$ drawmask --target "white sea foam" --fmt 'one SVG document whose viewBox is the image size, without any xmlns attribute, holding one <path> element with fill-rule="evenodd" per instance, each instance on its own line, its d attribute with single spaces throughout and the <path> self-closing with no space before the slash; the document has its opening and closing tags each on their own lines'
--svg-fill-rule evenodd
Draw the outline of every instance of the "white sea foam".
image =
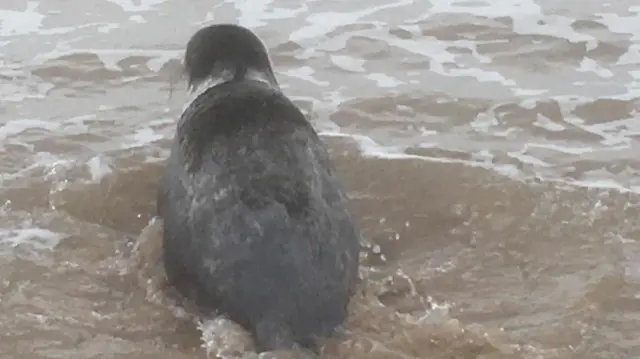
<svg viewBox="0 0 640 359">
<path fill-rule="evenodd" d="M 385 10 L 405 6 L 414 2 L 410 0 L 402 0 L 396 2 L 380 5 L 375 5 L 371 3 L 367 4 L 367 7 L 361 10 L 348 12 L 344 9 L 337 9 L 331 12 L 315 12 L 306 17 L 306 20 L 309 24 L 298 29 L 291 33 L 289 40 L 296 42 L 312 39 L 316 39 L 323 36 L 341 26 L 357 23 L 363 17 Z"/>
<path fill-rule="evenodd" d="M 201 333 L 202 346 L 206 351 L 208 355 L 214 354 L 216 358 L 237 358 L 241 357 L 252 349 L 253 344 L 251 336 L 237 324 L 230 320 L 223 317 L 216 317 L 216 318 L 197 321 L 198 329 Z"/>
<path fill-rule="evenodd" d="M 91 177 L 92 181 L 96 182 L 98 181 L 107 175 L 113 172 L 112 168 L 107 159 L 101 156 L 93 156 L 86 164 L 90 172 Z"/>
<path fill-rule="evenodd" d="M 168 0 L 105 0 L 120 7 L 123 11 L 128 12 L 138 12 L 151 11 L 157 6 L 167 1 Z"/>
<path fill-rule="evenodd" d="M 299 7 L 294 9 L 279 7 L 274 6 L 274 0 L 233 1 L 226 0 L 226 2 L 231 3 L 239 11 L 238 23 L 249 28 L 256 28 L 267 24 L 271 20 L 294 18 L 298 15 L 308 10 L 308 8 L 305 4 L 301 3 Z"/>
<path fill-rule="evenodd" d="M 26 245 L 38 250 L 46 249 L 50 250 L 56 247 L 65 236 L 65 235 L 53 232 L 47 229 L 39 228 L 26 228 L 22 229 L 0 230 L 0 245 L 7 246 L 12 248 L 21 245 Z"/>
<path fill-rule="evenodd" d="M 314 84 L 315 85 L 325 87 L 330 85 L 329 82 L 316 79 L 314 76 L 315 71 L 311 67 L 303 66 L 298 68 L 285 71 L 283 74 L 303 80 Z"/>
<path fill-rule="evenodd" d="M 538 114 L 537 117 L 536 121 L 533 122 L 533 125 L 540 127 L 548 131 L 555 132 L 559 132 L 565 130 L 566 130 L 566 126 L 557 123 L 552 121 L 552 120 L 545 116 L 541 114 Z"/>
<path fill-rule="evenodd" d="M 428 11 L 432 14 L 443 13 L 465 13 L 492 18 L 503 17 L 509 17 L 513 22 L 513 31 L 520 34 L 530 34 L 555 36 L 560 36 L 572 42 L 586 41 L 588 50 L 597 47 L 597 41 L 593 36 L 580 33 L 575 31 L 571 26 L 574 19 L 563 16 L 551 14 L 545 14 L 541 5 L 532 0 L 484 0 L 476 1 L 471 7 L 465 2 L 454 0 L 439 0 L 432 3 L 432 8 Z"/>
<path fill-rule="evenodd" d="M 54 122 L 37 119 L 21 119 L 19 120 L 11 120 L 0 126 L 0 140 L 4 140 L 8 138 L 22 133 L 30 129 L 42 129 L 48 131 L 53 131 L 59 128 L 60 124 Z"/>
<path fill-rule="evenodd" d="M 351 86 L 345 86 L 315 72 L 311 65 L 275 66 L 282 85 L 299 98 L 311 102 L 317 119 L 314 123 L 324 134 L 352 137 L 366 155 L 395 158 L 437 159 L 405 153 L 409 148 L 431 146 L 437 148 L 448 146 L 431 129 L 421 126 L 423 130 L 394 128 L 393 133 L 377 126 L 347 129 L 328 119 L 347 99 L 360 99 L 403 88 L 407 91 L 451 91 L 451 96 L 484 96 L 503 103 L 525 99 L 535 99 L 552 97 L 560 102 L 565 121 L 555 121 L 539 113 L 532 125 L 558 136 L 575 128 L 600 137 L 600 142 L 580 145 L 534 139 L 522 146 L 505 145 L 510 150 L 488 149 L 490 155 L 510 155 L 530 168 L 521 169 L 484 162 L 480 163 L 502 173 L 519 176 L 535 175 L 537 169 L 554 165 L 549 158 L 536 158 L 537 154 L 528 150 L 547 150 L 575 158 L 609 148 L 634 147 L 633 137 L 640 133 L 637 117 L 597 123 L 582 123 L 571 113 L 579 105 L 593 101 L 593 97 L 575 96 L 576 102 L 569 101 L 567 92 L 593 88 L 590 78 L 602 84 L 603 92 L 592 91 L 597 96 L 631 100 L 640 94 L 640 72 L 632 67 L 640 63 L 639 32 L 640 6 L 631 6 L 626 14 L 595 13 L 596 21 L 606 26 L 611 34 L 599 41 L 594 33 L 577 31 L 573 26 L 578 17 L 566 12 L 553 12 L 544 5 L 531 0 L 509 0 L 464 2 L 455 0 L 438 0 L 412 14 L 410 19 L 382 21 L 384 14 L 407 7 L 412 1 L 393 1 L 346 9 L 329 3 L 310 2 L 294 6 L 282 6 L 272 0 L 261 0 L 257 2 L 227 2 L 237 10 L 239 23 L 252 28 L 273 26 L 283 19 L 298 19 L 303 22 L 290 33 L 289 39 L 302 45 L 303 49 L 294 53 L 296 59 L 318 59 L 323 57 L 334 66 L 353 73 Z M 513 32 L 522 35 L 543 35 L 586 43 L 588 50 L 611 37 L 632 42 L 620 57 L 611 61 L 591 55 L 579 60 L 580 66 L 569 69 L 572 80 L 566 84 L 538 83 L 539 78 L 549 82 L 549 77 L 506 71 L 492 63 L 492 57 L 478 49 L 497 40 L 479 40 L 469 37 L 445 40 L 423 34 L 424 29 L 434 29 L 433 19 L 443 14 L 455 19 L 456 14 L 468 14 L 453 22 L 468 23 L 469 19 L 507 31 L 495 18 L 506 17 L 513 21 Z M 148 57 L 147 65 L 151 71 L 158 71 L 170 61 L 182 58 L 183 49 L 144 49 L 137 46 L 117 49 L 78 47 L 63 41 L 53 51 L 45 50 L 24 62 L 32 66 L 73 54 L 96 54 L 107 70 L 122 71 L 121 61 L 132 56 Z M 68 34 L 80 29 L 109 36 L 109 32 L 122 26 L 117 22 L 79 24 L 76 30 L 70 26 L 51 27 L 37 2 L 28 2 L 24 10 L 0 10 L 0 36 L 10 39 L 27 34 Z M 406 51 L 414 62 L 425 61 L 424 69 L 400 71 L 377 68 L 370 72 L 369 60 L 344 50 L 347 42 L 356 35 L 391 46 L 391 51 Z M 0 89 L 0 99 L 18 104 L 25 99 L 45 99 L 52 86 L 20 74 L 22 63 L 9 63 L 0 55 L 0 74 L 26 78 L 10 82 Z M 60 133 L 91 131 L 91 119 L 70 118 L 59 124 L 42 120 L 11 120 L 0 125 L 0 139 L 5 140 L 19 136 L 32 129 Z M 140 24 L 140 29 L 153 20 L 144 13 L 158 10 L 171 0 L 107 0 Z M 482 133 L 506 142 L 518 132 L 518 127 L 497 123 L 493 113 L 480 113 L 469 125 L 471 133 Z M 163 133 L 147 122 L 134 127 L 136 132 L 118 139 L 121 148 L 140 147 L 164 137 Z M 306 92 L 296 85 L 293 92 L 290 80 L 307 82 L 315 90 Z M 408 39 L 388 35 L 392 27 L 408 31 Z M 402 115 L 421 117 L 409 107 L 397 105 Z M 88 164 L 100 178 L 100 160 Z M 356 24 L 368 25 L 343 31 L 334 30 Z M 145 80 L 137 75 L 126 80 L 134 83 Z M 217 16 L 202 14 L 206 21 L 215 21 Z M 460 149 L 474 155 L 475 145 L 470 144 L 468 149 Z M 476 86 L 472 92 L 465 92 L 467 85 Z M 101 105 L 101 111 L 110 111 L 107 105 Z M 178 43 L 174 37 L 167 42 Z M 486 21 L 474 17 L 487 17 Z"/>
<path fill-rule="evenodd" d="M 76 48 L 72 49 L 57 49 L 44 53 L 40 53 L 33 61 L 34 64 L 39 64 L 44 62 L 62 57 L 79 54 L 95 54 L 105 66 L 105 68 L 120 72 L 122 69 L 118 63 L 124 59 L 133 56 L 145 56 L 150 58 L 146 65 L 151 69 L 156 71 L 169 61 L 178 59 L 182 56 L 183 50 L 167 50 L 145 49 L 134 48 L 132 49 L 110 49 L 88 48 Z"/>
<path fill-rule="evenodd" d="M 8 9 L 0 9 L 0 36 L 15 36 L 24 35 L 32 33 L 37 33 L 42 27 L 42 23 L 45 17 L 45 16 L 37 11 L 38 7 L 38 2 L 34 1 L 28 1 L 25 11 L 6 10 Z"/>
<path fill-rule="evenodd" d="M 44 99 L 49 91 L 55 87 L 51 84 L 47 83 L 33 83 L 29 80 L 20 80 L 16 81 L 3 83 L 2 87 L 0 87 L 0 100 L 13 103 L 18 103 L 28 99 Z"/>
<path fill-rule="evenodd" d="M 136 130 L 136 132 L 132 135 L 126 136 L 126 140 L 122 143 L 120 148 L 124 149 L 128 149 L 132 148 L 141 147 L 158 140 L 164 138 L 164 135 L 158 132 L 153 129 L 148 127 L 144 127 Z"/>
<path fill-rule="evenodd" d="M 405 83 L 401 81 L 386 74 L 380 73 L 370 73 L 366 75 L 368 79 L 375 81 L 377 86 L 381 88 L 394 88 Z"/>
<path fill-rule="evenodd" d="M 350 56 L 344 55 L 330 55 L 330 61 L 334 64 L 340 68 L 350 72 L 364 73 L 366 71 L 364 67 L 365 63 L 365 60 L 355 58 Z"/>
</svg>

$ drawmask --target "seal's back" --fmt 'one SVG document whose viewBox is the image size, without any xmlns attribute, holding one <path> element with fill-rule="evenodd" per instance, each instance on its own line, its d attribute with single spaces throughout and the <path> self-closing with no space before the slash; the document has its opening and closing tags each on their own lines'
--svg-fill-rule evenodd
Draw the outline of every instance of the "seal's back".
<svg viewBox="0 0 640 359">
<path fill-rule="evenodd" d="M 359 233 L 347 208 L 347 198 L 324 144 L 299 109 L 276 87 L 262 81 L 234 77 L 205 91 L 189 105 L 181 116 L 158 196 L 158 211 L 164 222 L 164 261 L 168 279 L 183 295 L 194 300 L 203 311 L 225 315 L 243 326 L 252 333 L 260 350 L 273 350 L 300 346 L 315 349 L 315 337 L 328 335 L 345 320 L 347 306 L 356 282 L 358 269 Z"/>
</svg>

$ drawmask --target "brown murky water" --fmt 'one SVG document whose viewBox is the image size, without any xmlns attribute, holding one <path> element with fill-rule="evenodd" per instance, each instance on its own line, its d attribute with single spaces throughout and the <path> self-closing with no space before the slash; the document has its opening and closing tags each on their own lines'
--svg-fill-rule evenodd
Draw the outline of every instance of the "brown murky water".
<svg viewBox="0 0 640 359">
<path fill-rule="evenodd" d="M 282 87 L 302 107 L 329 144 L 341 174 L 351 190 L 354 208 L 366 236 L 362 290 L 354 301 L 344 337 L 325 342 L 325 358 L 640 358 L 640 85 L 640 6 L 633 0 L 560 2 L 548 0 L 314 1 L 91 0 L 70 2 L 61 0 L 4 0 L 0 6 L 0 329 L 0 358 L 197 358 L 253 355 L 243 348 L 242 334 L 227 324 L 202 330 L 165 295 L 155 259 L 158 223 L 149 224 L 155 208 L 155 185 L 176 121 L 186 97 L 183 83 L 173 80 L 186 39 L 204 23 L 231 21 L 253 28 L 269 46 Z"/>
</svg>

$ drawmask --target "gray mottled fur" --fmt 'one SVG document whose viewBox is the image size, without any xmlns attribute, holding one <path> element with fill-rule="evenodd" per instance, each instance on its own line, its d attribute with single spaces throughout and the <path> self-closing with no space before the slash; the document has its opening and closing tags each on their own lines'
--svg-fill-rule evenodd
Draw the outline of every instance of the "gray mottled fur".
<svg viewBox="0 0 640 359">
<path fill-rule="evenodd" d="M 269 67 L 262 76 L 228 77 L 234 80 L 213 81 L 213 86 L 200 93 L 182 114 L 158 194 L 158 213 L 164 220 L 163 244 L 165 269 L 170 282 L 184 295 L 194 300 L 203 312 L 222 314 L 239 323 L 252 333 L 260 350 L 274 350 L 299 346 L 315 350 L 315 337 L 330 335 L 345 319 L 347 306 L 357 281 L 360 235 L 347 208 L 347 198 L 324 144 L 296 106 L 281 92 Z"/>
</svg>

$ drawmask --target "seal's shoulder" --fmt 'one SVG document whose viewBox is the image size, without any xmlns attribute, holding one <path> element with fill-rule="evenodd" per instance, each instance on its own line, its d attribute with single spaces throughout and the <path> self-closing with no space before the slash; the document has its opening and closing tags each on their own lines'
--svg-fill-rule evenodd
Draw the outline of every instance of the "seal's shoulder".
<svg viewBox="0 0 640 359">
<path fill-rule="evenodd" d="M 307 122 L 300 110 L 280 91 L 258 81 L 243 81 L 220 84 L 205 91 L 199 96 L 186 108 L 181 117 L 178 129 L 179 136 L 192 136 L 205 133 L 209 136 L 225 137 L 232 136 L 243 129 L 247 130 L 255 126 L 264 126 L 284 128 L 288 126 L 304 126 Z"/>
<path fill-rule="evenodd" d="M 283 152 L 300 150 L 308 146 L 315 146 L 319 140 L 311 124 L 295 104 L 279 90 L 259 81 L 239 81 L 220 84 L 205 91 L 193 101 L 182 114 L 176 134 L 176 138 L 186 158 L 191 158 L 191 171 L 198 169 L 202 154 L 216 152 L 218 157 L 243 154 L 247 156 L 254 152 L 261 152 L 263 157 L 274 157 L 278 155 L 286 157 L 292 155 Z"/>
</svg>

